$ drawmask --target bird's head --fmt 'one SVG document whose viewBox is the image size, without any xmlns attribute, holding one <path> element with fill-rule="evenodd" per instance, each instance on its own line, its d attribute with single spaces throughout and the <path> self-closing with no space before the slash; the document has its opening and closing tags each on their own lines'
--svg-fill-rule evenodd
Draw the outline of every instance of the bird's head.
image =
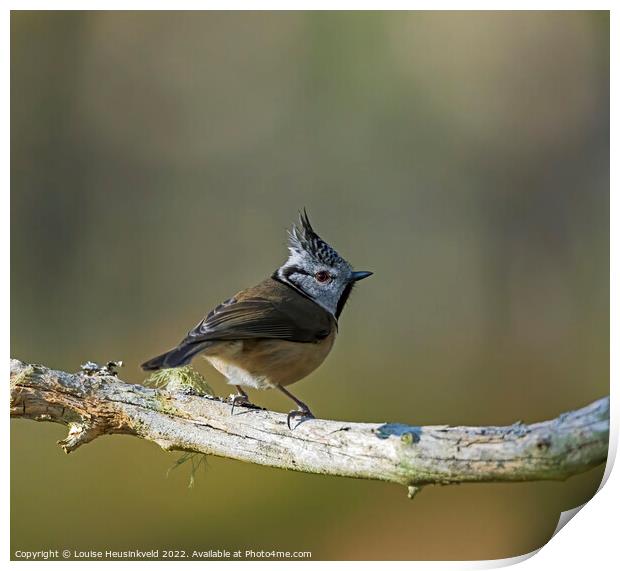
<svg viewBox="0 0 620 571">
<path fill-rule="evenodd" d="M 299 225 L 294 225 L 289 233 L 289 257 L 282 267 L 276 271 L 275 277 L 298 290 L 338 318 L 356 282 L 370 276 L 373 272 L 363 271 L 354 271 L 350 264 L 335 251 L 332 247 L 319 237 L 313 229 L 305 211 L 299 216 Z"/>
</svg>

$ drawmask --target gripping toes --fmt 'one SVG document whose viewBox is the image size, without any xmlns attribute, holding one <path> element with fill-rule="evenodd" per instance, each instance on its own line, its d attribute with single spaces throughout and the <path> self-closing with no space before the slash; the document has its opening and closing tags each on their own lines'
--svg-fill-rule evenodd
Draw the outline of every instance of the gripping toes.
<svg viewBox="0 0 620 571">
<path fill-rule="evenodd" d="M 311 411 L 307 408 L 303 409 L 304 408 L 300 408 L 295 410 L 290 411 L 287 416 L 287 424 L 289 429 L 291 429 L 291 419 L 299 418 L 300 419 L 296 426 L 307 420 L 313 419 L 315 418 Z"/>
</svg>

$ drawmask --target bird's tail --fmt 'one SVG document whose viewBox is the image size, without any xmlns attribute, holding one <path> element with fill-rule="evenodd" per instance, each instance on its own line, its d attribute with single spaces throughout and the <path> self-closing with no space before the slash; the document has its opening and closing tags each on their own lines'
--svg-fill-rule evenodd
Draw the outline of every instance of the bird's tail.
<svg viewBox="0 0 620 571">
<path fill-rule="evenodd" d="M 165 368 L 169 368 L 180 367 L 188 364 L 195 355 L 207 347 L 208 343 L 201 343 L 181 344 L 167 352 L 153 358 L 147 361 L 141 365 L 142 369 L 146 371 L 153 371 Z"/>
</svg>

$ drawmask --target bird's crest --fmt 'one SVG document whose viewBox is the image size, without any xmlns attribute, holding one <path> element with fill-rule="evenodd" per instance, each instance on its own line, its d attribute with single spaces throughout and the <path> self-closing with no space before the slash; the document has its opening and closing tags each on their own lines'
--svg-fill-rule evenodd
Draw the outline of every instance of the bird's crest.
<svg viewBox="0 0 620 571">
<path fill-rule="evenodd" d="M 294 254 L 308 254 L 317 261 L 332 266 L 343 260 L 337 252 L 332 247 L 319 237 L 312 227 L 305 209 L 300 213 L 298 225 L 294 225 L 289 232 L 289 250 Z"/>
</svg>

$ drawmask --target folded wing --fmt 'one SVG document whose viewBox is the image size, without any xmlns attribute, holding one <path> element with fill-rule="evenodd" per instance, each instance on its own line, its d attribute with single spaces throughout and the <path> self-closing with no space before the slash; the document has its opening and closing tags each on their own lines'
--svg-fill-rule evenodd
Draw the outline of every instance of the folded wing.
<svg viewBox="0 0 620 571">
<path fill-rule="evenodd" d="M 239 300 L 232 298 L 216 307 L 195 327 L 189 333 L 184 343 L 194 343 L 213 340 L 225 340 L 263 338 L 279 339 L 300 342 L 313 342 L 325 338 L 330 332 L 330 319 L 326 312 L 319 311 L 305 302 L 292 307 L 288 304 L 278 304 L 270 300 L 256 297 Z"/>
</svg>

